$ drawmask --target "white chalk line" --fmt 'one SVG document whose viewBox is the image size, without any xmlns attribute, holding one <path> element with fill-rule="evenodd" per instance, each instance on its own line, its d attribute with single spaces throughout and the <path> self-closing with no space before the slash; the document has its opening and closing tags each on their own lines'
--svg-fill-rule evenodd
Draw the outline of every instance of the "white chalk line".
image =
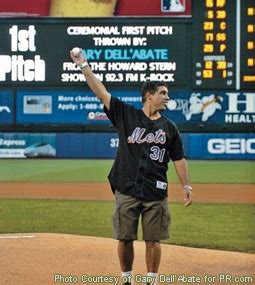
<svg viewBox="0 0 255 285">
<path fill-rule="evenodd" d="M 35 238 L 35 236 L 33 235 L 27 235 L 17 236 L 13 235 L 11 236 L 0 236 L 0 239 L 24 239 Z"/>
</svg>

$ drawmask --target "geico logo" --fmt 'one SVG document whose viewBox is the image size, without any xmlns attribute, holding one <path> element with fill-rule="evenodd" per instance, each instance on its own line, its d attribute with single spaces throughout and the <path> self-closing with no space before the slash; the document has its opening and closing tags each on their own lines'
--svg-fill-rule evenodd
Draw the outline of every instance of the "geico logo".
<svg viewBox="0 0 255 285">
<path fill-rule="evenodd" d="M 11 56 L 5 55 L 0 55 L 1 68 L 0 71 L 0 81 L 6 81 L 7 74 L 11 74 L 11 81 L 45 81 L 45 65 L 46 67 L 45 61 L 41 59 L 40 55 L 36 55 L 35 54 L 34 59 L 27 59 L 26 61 L 22 55 L 15 55 Z"/>
<path fill-rule="evenodd" d="M 255 138 L 247 139 L 230 138 L 228 139 L 214 138 L 216 139 L 209 139 L 207 144 L 208 152 L 214 154 L 246 154 L 244 153 L 250 154 L 254 154 L 255 152 Z"/>
</svg>

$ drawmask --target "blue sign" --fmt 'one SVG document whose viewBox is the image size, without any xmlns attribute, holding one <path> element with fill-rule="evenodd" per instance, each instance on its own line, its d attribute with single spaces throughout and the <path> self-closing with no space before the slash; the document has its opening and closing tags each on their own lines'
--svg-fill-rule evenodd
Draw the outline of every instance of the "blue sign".
<svg viewBox="0 0 255 285">
<path fill-rule="evenodd" d="M 61 124 L 111 124 L 103 110 L 103 104 L 92 92 L 80 91 L 19 91 L 17 94 L 17 123 L 41 123 L 52 124 L 56 123 Z M 111 95 L 118 97 L 122 100 L 128 103 L 133 104 L 137 107 L 141 107 L 141 97 L 138 92 L 120 91 L 113 91 Z"/>
<path fill-rule="evenodd" d="M 107 124 L 111 124 L 103 110 L 103 104 L 91 91 L 40 91 L 17 91 L 17 123 L 35 123 L 58 124 L 80 124 L 84 125 Z M 180 91 L 170 91 L 170 100 L 168 103 L 167 110 L 163 112 L 167 117 L 171 119 L 177 124 L 230 124 L 232 125 L 238 123 L 255 124 L 255 92 L 233 92 L 211 91 L 202 92 Z M 134 105 L 137 109 L 142 107 L 140 92 L 132 90 L 122 91 L 110 90 L 112 95 L 118 97 L 125 102 Z"/>
<path fill-rule="evenodd" d="M 56 157 L 55 138 L 55 134 L 40 134 L 18 133 L 0 133 L 0 158 L 49 158 Z"/>
<path fill-rule="evenodd" d="M 119 142 L 117 133 L 71 133 L 73 134 L 67 133 L 57 134 L 56 139 L 57 157 L 62 158 L 114 158 L 116 154 Z"/>
<path fill-rule="evenodd" d="M 188 142 L 188 157 L 191 159 L 244 159 L 255 160 L 255 134 L 190 134 Z"/>
<path fill-rule="evenodd" d="M 200 134 L 181 134 L 187 159 L 243 159 L 250 160 L 255 159 L 255 135 L 251 134 L 204 134 L 198 133 Z M 114 158 L 116 154 L 119 142 L 117 133 L 83 133 L 75 134 L 65 133 L 56 135 L 56 140 L 57 156 L 61 158 Z"/>
<path fill-rule="evenodd" d="M 170 93 L 171 100 L 168 103 L 168 107 L 166 113 L 167 117 L 172 118 L 177 123 L 185 123 L 222 124 L 234 124 L 238 123 L 255 124 L 255 92 L 239 92 L 237 91 L 233 92 L 211 91 L 201 92 L 179 91 L 174 91 Z"/>
<path fill-rule="evenodd" d="M 63 133 L 43 134 L 35 133 L 31 134 L 27 133 L 0 133 L 0 158 L 31 158 L 42 157 L 73 158 L 114 158 L 118 149 L 119 139 L 117 133 Z M 219 134 L 215 133 L 209 134 L 200 134 L 182 134 L 182 138 L 186 155 L 188 159 L 236 159 L 255 160 L 255 134 Z"/>
<path fill-rule="evenodd" d="M 5 91 L 1 91 L 0 94 L 0 124 L 6 124 L 13 123 L 13 119 L 14 115 L 13 110 L 13 92 Z"/>
</svg>

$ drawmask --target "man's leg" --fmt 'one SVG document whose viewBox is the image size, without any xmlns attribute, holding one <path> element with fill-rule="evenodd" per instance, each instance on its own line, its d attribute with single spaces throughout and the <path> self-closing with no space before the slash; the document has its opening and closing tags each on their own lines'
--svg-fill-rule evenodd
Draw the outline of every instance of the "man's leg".
<svg viewBox="0 0 255 285">
<path fill-rule="evenodd" d="M 168 228 L 170 220 L 170 216 L 168 210 L 167 197 L 163 200 L 157 201 L 146 201 L 143 203 L 142 220 L 143 234 L 143 238 L 146 244 L 146 254 L 147 274 L 149 282 L 147 284 L 153 285 L 157 284 L 157 274 L 159 269 L 161 258 L 161 246 L 159 241 L 168 238 L 169 236 Z"/>
<path fill-rule="evenodd" d="M 122 273 L 122 280 L 124 285 L 129 285 L 133 284 L 132 280 L 132 269 L 134 258 L 134 254 L 133 241 L 137 239 L 137 230 L 140 213 L 139 206 L 141 202 L 137 199 L 133 197 L 125 195 L 115 190 L 116 204 L 116 208 L 115 213 L 113 217 L 114 233 L 114 237 L 119 240 L 118 245 L 118 256 Z"/>
<path fill-rule="evenodd" d="M 120 265 L 122 272 L 122 284 L 125 285 L 129 285 L 133 284 L 132 279 L 132 268 L 134 259 L 134 255 L 133 240 L 119 240 L 118 245 L 118 254 Z"/>
<path fill-rule="evenodd" d="M 161 259 L 161 246 L 159 241 L 146 241 L 146 258 L 147 272 L 156 273 L 158 272 Z"/>
<path fill-rule="evenodd" d="M 118 255 L 121 268 L 122 272 L 132 271 L 132 269 L 134 258 L 134 254 L 133 241 L 119 240 L 118 245 Z"/>
</svg>

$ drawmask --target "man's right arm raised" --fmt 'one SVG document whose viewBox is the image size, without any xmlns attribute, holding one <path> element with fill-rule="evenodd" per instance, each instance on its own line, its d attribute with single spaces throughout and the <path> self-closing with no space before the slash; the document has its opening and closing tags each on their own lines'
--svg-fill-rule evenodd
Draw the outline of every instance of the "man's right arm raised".
<svg viewBox="0 0 255 285">
<path fill-rule="evenodd" d="M 97 98 L 101 100 L 108 110 L 110 110 L 110 103 L 111 95 L 107 90 L 103 83 L 97 78 L 91 69 L 87 61 L 85 54 L 83 54 L 82 49 L 78 49 L 76 48 L 70 51 L 70 55 L 74 63 L 75 63 L 80 67 L 82 72 L 86 79 L 87 84 L 96 96 Z"/>
</svg>

